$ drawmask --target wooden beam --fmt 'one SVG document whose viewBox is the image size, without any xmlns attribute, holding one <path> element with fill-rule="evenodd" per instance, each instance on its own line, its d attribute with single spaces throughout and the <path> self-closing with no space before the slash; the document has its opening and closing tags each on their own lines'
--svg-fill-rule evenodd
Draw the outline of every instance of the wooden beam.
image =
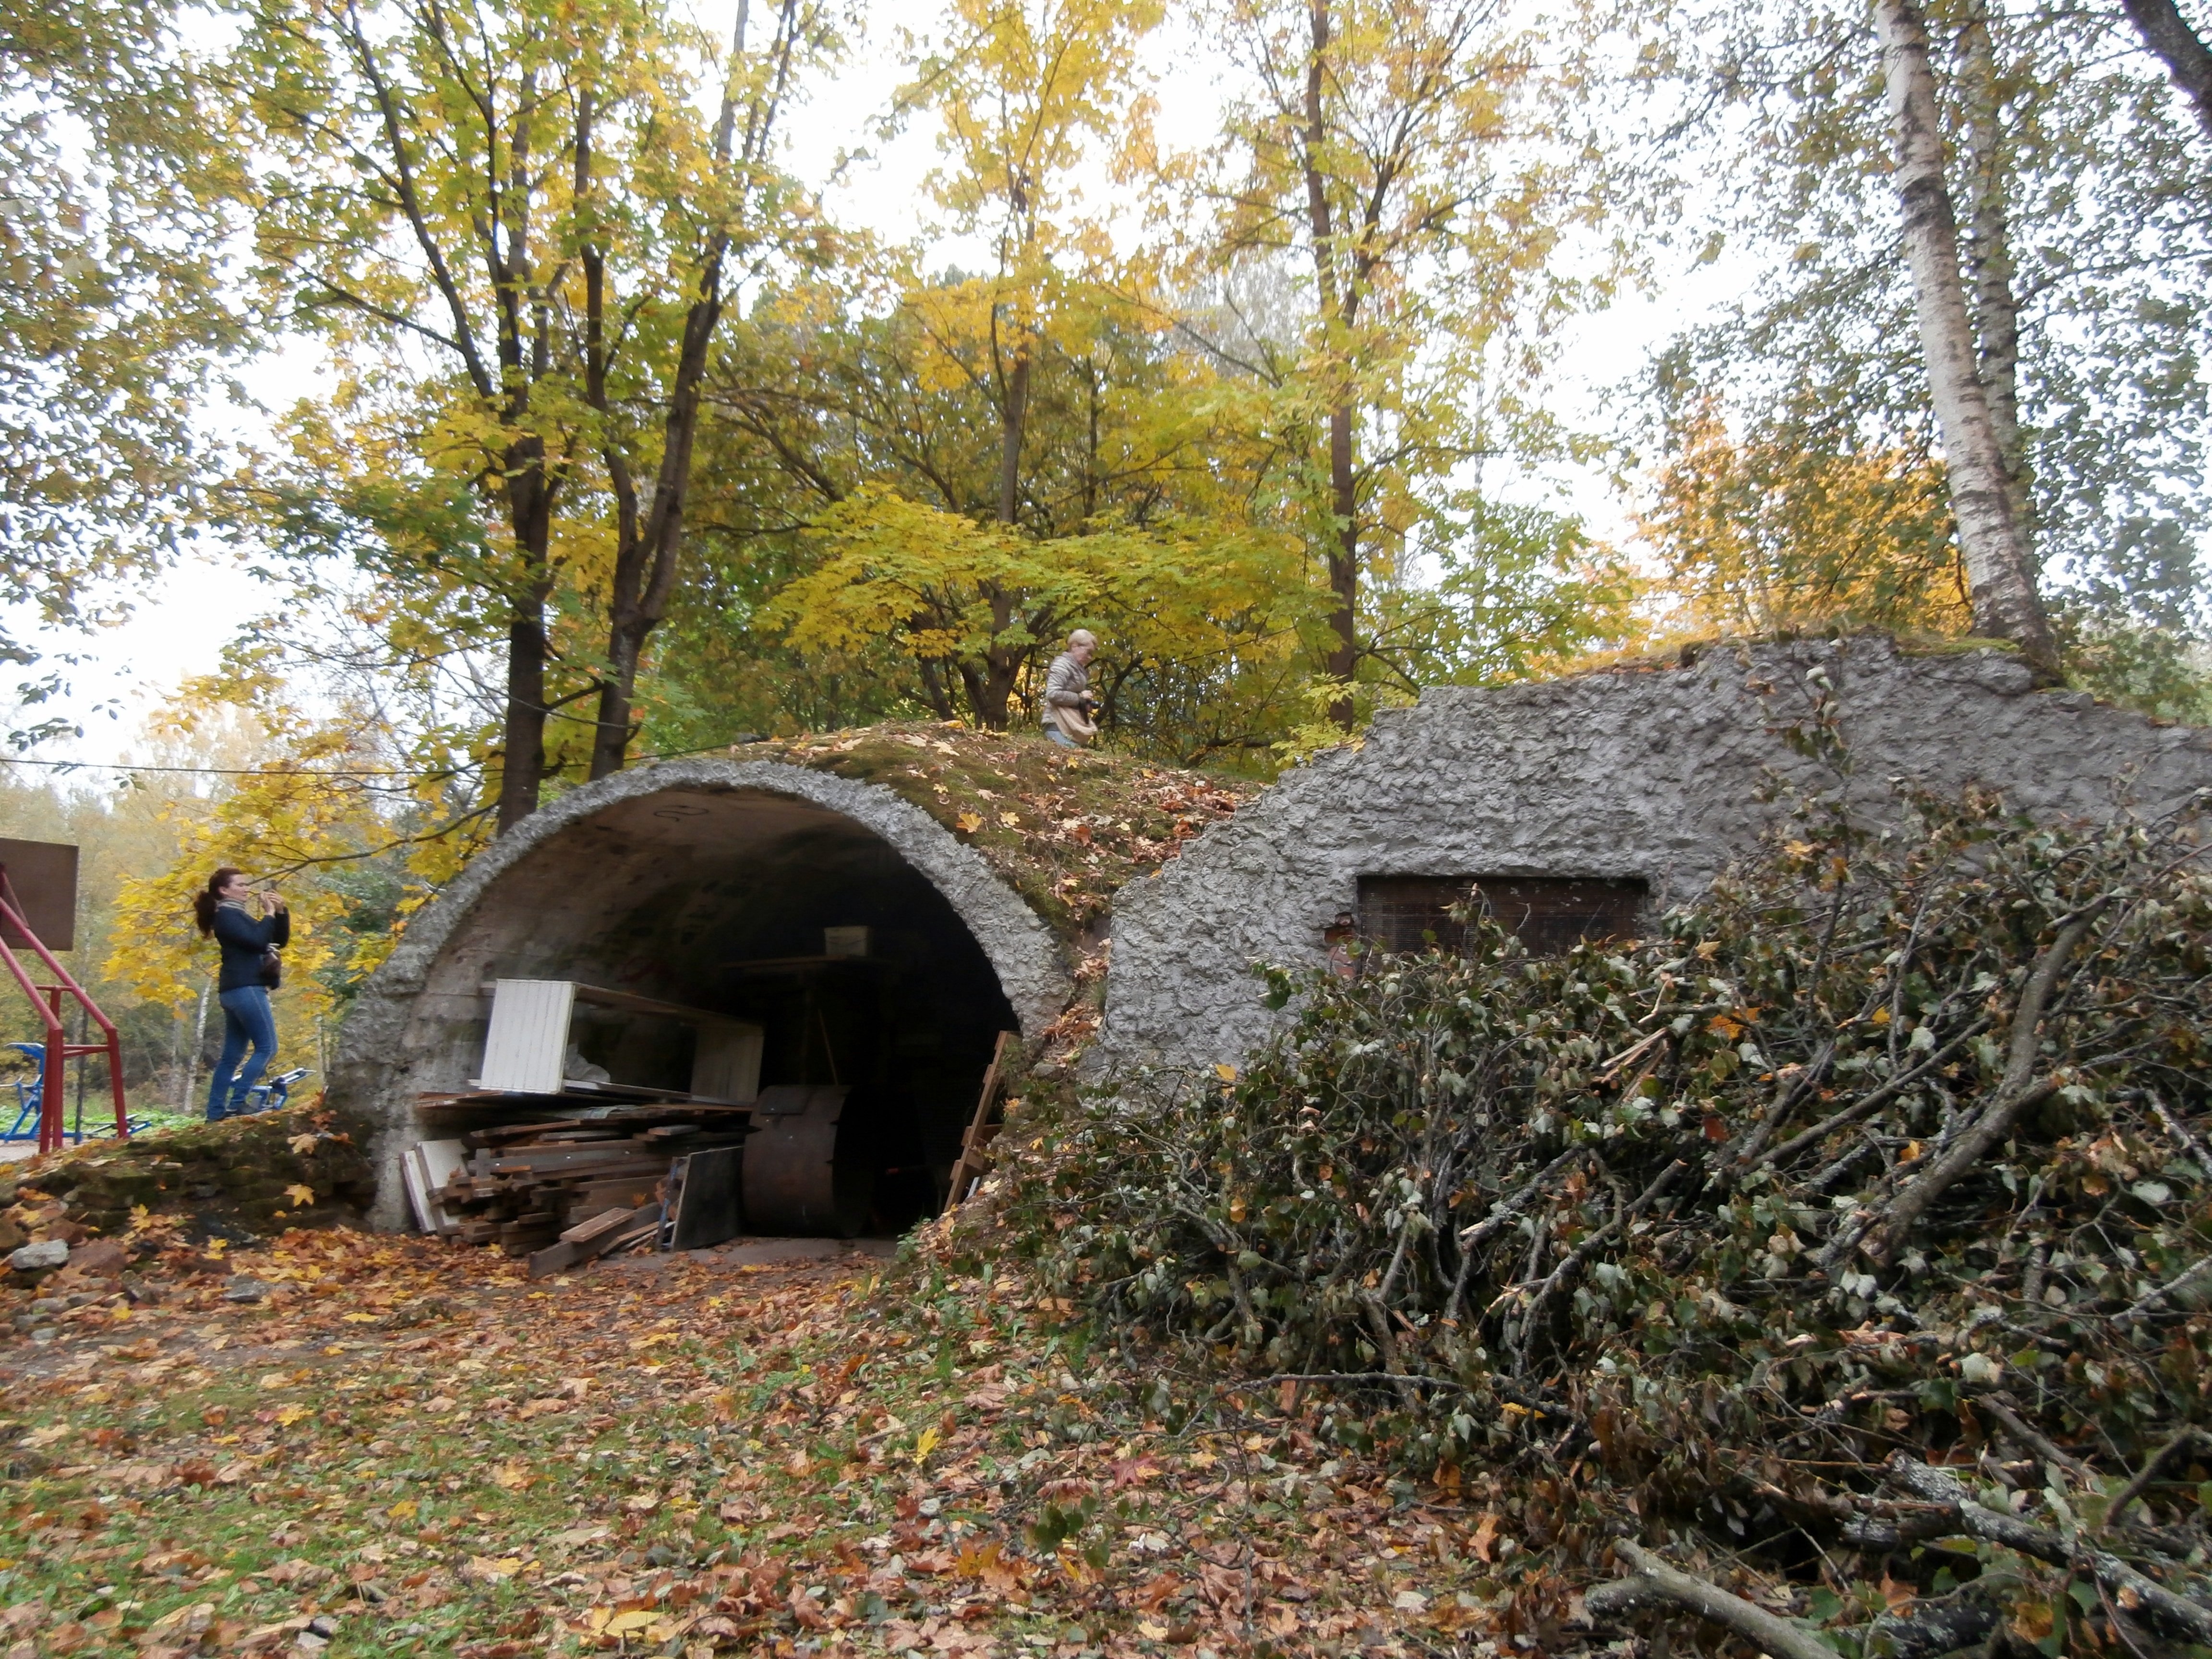
<svg viewBox="0 0 2212 1659">
<path fill-rule="evenodd" d="M 990 1121 L 991 1110 L 999 1091 L 1009 1045 L 1017 1040 L 1017 1034 L 1011 1031 L 1000 1032 L 984 1078 L 975 1115 L 964 1135 L 961 1152 L 953 1168 L 945 1205 L 947 1212 L 958 1206 L 992 1166 L 984 1149 L 1000 1127 Z"/>
<path fill-rule="evenodd" d="M 527 1278 L 540 1279 L 592 1259 L 658 1226 L 659 1206 L 656 1202 L 635 1209 L 622 1208 L 611 1209 L 562 1233 L 555 1243 L 528 1255 Z"/>
</svg>

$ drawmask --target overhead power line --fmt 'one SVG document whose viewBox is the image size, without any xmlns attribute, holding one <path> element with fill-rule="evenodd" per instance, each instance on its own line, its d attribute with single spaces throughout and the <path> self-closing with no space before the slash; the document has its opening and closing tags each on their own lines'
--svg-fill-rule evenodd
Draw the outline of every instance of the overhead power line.
<svg viewBox="0 0 2212 1659">
<path fill-rule="evenodd" d="M 0 756 L 0 763 L 18 766 L 41 767 L 63 771 L 96 769 L 120 772 L 209 776 L 422 779 L 458 776 L 464 769 L 331 769 L 262 767 L 234 768 L 157 765 L 125 763 L 98 763 Z M 634 761 L 645 762 L 685 757 L 761 740 L 756 733 L 740 733 L 730 739 L 685 750 L 638 756 Z"/>
</svg>

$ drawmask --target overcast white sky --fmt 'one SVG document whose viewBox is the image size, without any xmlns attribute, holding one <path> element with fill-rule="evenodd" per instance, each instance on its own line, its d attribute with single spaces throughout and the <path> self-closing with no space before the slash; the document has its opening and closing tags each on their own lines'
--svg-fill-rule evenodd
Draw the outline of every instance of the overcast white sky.
<svg viewBox="0 0 2212 1659">
<path fill-rule="evenodd" d="M 83 655 L 63 711 L 85 721 L 84 739 L 52 744 L 35 752 L 41 757 L 101 763 L 145 757 L 142 722 L 187 677 L 212 669 L 234 623 L 267 607 L 270 592 L 228 556 L 191 557 L 139 596 L 132 619 L 87 641 L 51 641 Z M 918 127 L 888 145 L 876 146 L 872 127 L 898 81 L 887 21 L 829 85 L 821 87 L 791 125 L 791 160 L 799 173 L 821 182 L 840 153 L 873 147 L 875 155 L 850 167 L 828 196 L 832 217 L 902 240 L 915 231 L 921 183 L 937 157 L 930 130 Z M 1655 345 L 1738 294 L 1742 276 L 1723 264 L 1662 274 L 1654 288 L 1573 325 L 1564 341 L 1552 403 L 1569 425 L 1595 431 L 1610 428 L 1602 394 L 1632 374 Z M 1176 146 L 1202 146 L 1215 132 L 1223 69 L 1185 37 L 1156 42 L 1163 139 Z M 1623 532 L 1621 507 L 1599 471 L 1561 468 L 1543 475 L 1507 473 L 1491 462 L 1485 485 L 1517 500 L 1546 499 L 1579 514 L 1600 537 L 1613 538 Z M 318 363 L 313 347 L 295 342 L 248 364 L 243 377 L 255 397 L 273 410 L 314 391 Z M 266 428 L 249 414 L 242 428 L 251 436 Z M 878 17 L 897 16 L 897 8 L 878 7 Z M 215 411 L 218 423 L 240 418 Z"/>
</svg>

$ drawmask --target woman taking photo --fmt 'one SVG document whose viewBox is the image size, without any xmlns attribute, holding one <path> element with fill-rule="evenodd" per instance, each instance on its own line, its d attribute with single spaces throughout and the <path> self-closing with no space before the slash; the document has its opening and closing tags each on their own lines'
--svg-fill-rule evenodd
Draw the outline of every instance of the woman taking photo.
<svg viewBox="0 0 2212 1659">
<path fill-rule="evenodd" d="M 211 1082 L 205 1115 L 210 1122 L 243 1112 L 247 1097 L 275 1054 L 277 1038 L 268 992 L 278 983 L 280 969 L 276 950 L 289 943 L 289 911 L 273 892 L 252 893 L 243 872 L 227 866 L 216 870 L 194 900 L 195 915 L 201 934 L 216 938 L 222 951 L 217 997 L 225 1018 L 225 1039 Z M 248 902 L 258 897 L 261 915 L 256 917 Z M 252 1053 L 242 1070 L 239 1067 L 250 1043 Z"/>
</svg>

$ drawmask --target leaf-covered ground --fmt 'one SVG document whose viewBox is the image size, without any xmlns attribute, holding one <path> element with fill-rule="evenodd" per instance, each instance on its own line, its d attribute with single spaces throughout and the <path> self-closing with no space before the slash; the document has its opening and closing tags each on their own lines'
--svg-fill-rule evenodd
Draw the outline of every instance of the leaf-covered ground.
<svg viewBox="0 0 2212 1659">
<path fill-rule="evenodd" d="M 19 1182 L 69 1202 L 44 1228 L 46 1236 L 121 1235 L 138 1208 L 188 1218 L 192 1236 L 247 1238 L 298 1224 L 331 1225 L 356 1220 L 374 1197 L 374 1174 L 351 1138 L 318 1102 L 216 1122 L 176 1118 L 124 1141 L 90 1140 L 47 1157 L 0 1165 L 0 1255 L 13 1250 L 40 1228 L 35 1206 L 19 1213 L 15 1210 Z"/>
<path fill-rule="evenodd" d="M 1510 1625 L 1512 1594 L 1491 1577 L 1498 1522 L 1319 1445 L 1296 1423 L 1229 1396 L 1152 1416 L 1125 1376 L 1083 1349 L 1015 1276 L 872 1260 L 746 1269 L 684 1258 L 626 1258 L 535 1286 L 492 1253 L 342 1231 L 292 1233 L 252 1252 L 186 1246 L 157 1226 L 132 1242 L 135 1302 L 100 1279 L 0 1343 L 0 1652 L 13 1659 L 64 1654 L 455 1654 L 477 1659 L 586 1652 L 1103 1654 L 1435 1651 Z M 0 1315 L 27 1314 L 33 1291 L 14 1290 Z"/>
</svg>

